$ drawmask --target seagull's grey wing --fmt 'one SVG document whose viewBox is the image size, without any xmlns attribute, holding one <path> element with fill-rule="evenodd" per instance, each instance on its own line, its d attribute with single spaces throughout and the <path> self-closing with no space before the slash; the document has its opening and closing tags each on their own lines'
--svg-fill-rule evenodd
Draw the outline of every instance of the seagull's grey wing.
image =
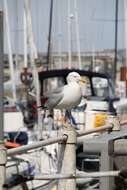
<svg viewBox="0 0 127 190">
<path fill-rule="evenodd" d="M 44 93 L 45 98 L 46 97 L 49 97 L 53 94 L 59 94 L 63 92 L 64 87 L 60 87 L 58 88 L 52 90 L 52 91 Z"/>
<path fill-rule="evenodd" d="M 57 106 L 58 103 L 62 100 L 63 96 L 63 94 L 56 94 L 51 96 L 50 96 L 47 101 L 45 105 L 48 109 L 52 109 L 56 107 L 54 106 Z"/>
<path fill-rule="evenodd" d="M 45 104 L 45 105 L 48 109 L 52 109 L 62 100 L 63 96 L 63 86 L 62 88 L 58 88 L 54 90 L 53 91 L 46 94 L 47 99 L 48 98 Z"/>
</svg>

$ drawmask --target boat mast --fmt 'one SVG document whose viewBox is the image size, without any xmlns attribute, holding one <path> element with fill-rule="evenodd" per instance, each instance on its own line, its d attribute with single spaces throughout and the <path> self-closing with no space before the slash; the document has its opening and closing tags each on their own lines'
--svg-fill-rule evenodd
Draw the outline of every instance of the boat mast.
<svg viewBox="0 0 127 190">
<path fill-rule="evenodd" d="M 127 1 L 125 0 L 124 1 L 124 13 L 125 23 L 124 27 L 125 25 L 125 36 L 124 34 L 125 40 L 125 58 L 126 56 L 125 62 L 125 66 L 127 69 Z M 127 74 L 126 76 L 126 81 L 127 79 Z"/>
<path fill-rule="evenodd" d="M 9 64 L 11 76 L 12 86 L 12 91 L 14 102 L 16 102 L 16 90 L 15 77 L 14 77 L 15 75 L 13 62 L 12 53 L 11 42 L 10 38 L 11 40 L 10 35 L 10 28 L 8 16 L 8 11 L 7 0 L 4 0 L 4 4 L 5 16 L 6 32 L 7 38 L 8 48 L 9 60 Z"/>
<path fill-rule="evenodd" d="M 92 58 L 91 69 L 93 72 L 95 68 L 93 67 L 96 66 L 95 63 L 95 50 L 93 45 L 92 50 Z"/>
<path fill-rule="evenodd" d="M 74 4 L 75 14 L 75 20 L 76 34 L 77 48 L 78 53 L 78 57 L 79 69 L 81 70 L 82 69 L 81 58 L 80 42 L 79 31 L 79 27 L 78 14 L 77 4 L 77 0 L 74 0 Z"/>
<path fill-rule="evenodd" d="M 124 31 L 125 33 L 124 38 L 125 36 L 125 64 L 124 65 L 127 69 L 127 1 L 125 0 L 124 1 L 124 13 L 125 25 L 124 23 L 125 30 Z"/>
<path fill-rule="evenodd" d="M 18 10 L 18 0 L 15 1 L 15 5 L 16 19 L 16 27 L 15 40 L 15 66 L 16 72 L 19 71 L 18 68 L 19 64 L 18 66 L 18 60 L 19 46 L 19 27 L 18 29 L 19 25 L 19 21 Z"/>
<path fill-rule="evenodd" d="M 72 61 L 71 48 L 71 22 L 70 18 L 71 20 L 70 15 L 70 0 L 68 0 L 68 19 L 67 17 L 68 21 L 68 68 L 71 69 L 72 65 Z"/>
<path fill-rule="evenodd" d="M 32 23 L 30 9 L 30 1 L 28 0 L 24 0 L 24 7 L 26 16 L 26 20 L 27 30 L 28 43 L 30 50 L 30 59 L 33 75 L 34 86 L 36 91 L 36 98 L 37 106 L 38 108 L 41 104 L 40 99 L 40 90 L 39 79 L 37 69 L 35 64 L 35 60 L 37 57 L 37 52 L 36 47 L 34 41 L 33 33 L 32 28 Z M 42 138 L 42 120 L 41 113 L 39 109 L 37 109 L 38 115 L 38 131 L 40 136 L 37 138 Z"/>
<path fill-rule="evenodd" d="M 6 150 L 4 144 L 4 130 L 3 115 L 4 117 L 3 112 L 4 114 L 3 105 L 4 89 L 4 78 L 3 80 L 4 76 L 4 70 L 3 57 L 4 53 L 3 42 L 4 44 L 3 38 L 4 40 L 3 33 L 3 11 L 0 10 L 0 189 L 3 189 L 3 184 L 5 183 L 6 175 Z"/>
<path fill-rule="evenodd" d="M 4 70 L 3 59 L 3 13 L 0 9 L 0 142 L 3 141 L 3 103 L 4 91 L 4 87 L 3 82 L 4 80 L 3 81 L 4 74 L 3 76 L 4 71 L 2 70 Z"/>
<path fill-rule="evenodd" d="M 61 15 L 59 14 L 58 17 L 58 48 L 59 62 L 59 68 L 62 69 L 63 68 L 62 59 L 62 34 L 61 27 L 62 29 L 61 24 L 62 24 L 61 19 Z M 58 3 L 57 2 L 58 10 L 60 5 L 59 3 Z M 58 12 L 59 13 L 59 10 Z"/>
<path fill-rule="evenodd" d="M 48 70 L 49 69 L 50 61 L 51 46 L 51 39 L 52 29 L 52 25 L 53 11 L 53 0 L 50 0 L 50 9 L 49 22 L 49 29 L 48 40 L 48 44 L 47 57 L 47 64 L 46 69 Z"/>
<path fill-rule="evenodd" d="M 118 5 L 119 1 L 117 0 L 116 0 L 115 5 L 115 48 L 114 63 L 113 70 L 113 74 L 114 84 L 116 81 L 117 67 L 117 55 L 118 51 L 117 53 L 118 49 Z"/>
<path fill-rule="evenodd" d="M 24 10 L 24 20 L 23 18 L 24 24 L 24 68 L 27 68 L 27 30 L 26 19 L 26 15 Z"/>
<path fill-rule="evenodd" d="M 124 62 L 122 67 L 121 65 L 120 72 L 120 80 L 125 82 L 125 89 L 126 87 L 125 93 L 127 96 L 127 19 L 126 21 L 127 17 L 127 1 L 125 0 L 124 1 L 124 21 L 125 19 L 124 26 L 125 28 L 124 29 L 125 35 L 124 33 L 125 43 L 125 62 Z"/>
</svg>

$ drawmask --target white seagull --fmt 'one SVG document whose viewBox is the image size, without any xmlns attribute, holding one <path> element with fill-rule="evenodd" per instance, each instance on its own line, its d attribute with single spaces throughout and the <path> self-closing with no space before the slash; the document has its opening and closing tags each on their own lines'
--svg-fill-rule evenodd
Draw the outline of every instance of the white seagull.
<svg viewBox="0 0 127 190">
<path fill-rule="evenodd" d="M 55 108 L 57 109 L 64 110 L 64 109 L 70 112 L 72 108 L 73 108 L 79 104 L 82 98 L 82 94 L 81 87 L 80 83 L 87 83 L 87 81 L 82 78 L 81 77 L 77 72 L 73 72 L 69 73 L 66 79 L 67 79 L 67 84 L 60 88 L 58 88 L 50 92 L 46 93 L 42 99 L 42 102 L 44 102 L 42 106 L 39 106 L 46 109 L 51 110 Z"/>
</svg>

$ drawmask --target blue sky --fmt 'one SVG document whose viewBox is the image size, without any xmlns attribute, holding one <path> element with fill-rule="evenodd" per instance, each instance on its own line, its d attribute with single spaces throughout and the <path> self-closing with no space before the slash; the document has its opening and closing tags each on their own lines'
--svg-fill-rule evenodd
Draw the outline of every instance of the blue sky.
<svg viewBox="0 0 127 190">
<path fill-rule="evenodd" d="M 115 24 L 114 19 L 115 21 L 115 0 L 77 0 L 77 3 L 79 23 L 80 43 L 82 52 L 86 51 L 99 50 L 114 48 L 114 44 Z M 46 52 L 47 50 L 48 34 L 49 16 L 50 0 L 30 0 L 33 26 L 34 36 L 37 48 L 39 52 Z M 67 11 L 67 0 L 54 0 L 53 19 L 52 45 L 53 51 L 59 51 L 59 46 L 63 52 L 68 50 L 67 35 L 67 20 L 68 16 Z M 8 0 L 9 13 L 9 17 L 11 32 L 11 38 L 13 52 L 17 48 L 18 53 L 22 53 L 23 47 L 23 0 Z M 118 34 L 118 48 L 125 48 L 125 35 L 124 28 L 126 21 L 124 17 L 124 0 L 119 0 L 119 18 L 118 27 L 119 25 Z M 72 42 L 71 40 L 72 47 L 72 51 L 77 51 L 76 42 L 75 17 L 72 18 L 71 24 L 71 28 Z M 74 15 L 74 3 L 73 5 L 74 0 L 71 0 L 71 14 Z M 5 37 L 5 52 L 7 48 L 6 37 Z M 2 8 L 3 1 L 4 0 L 0 0 L 0 5 Z M 6 27 L 5 30 L 6 33 Z"/>
</svg>

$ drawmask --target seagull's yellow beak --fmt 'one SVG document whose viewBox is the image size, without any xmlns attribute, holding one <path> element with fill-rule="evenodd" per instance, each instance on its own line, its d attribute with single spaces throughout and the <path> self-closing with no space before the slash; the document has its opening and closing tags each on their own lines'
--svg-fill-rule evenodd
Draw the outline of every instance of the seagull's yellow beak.
<svg viewBox="0 0 127 190">
<path fill-rule="evenodd" d="M 82 84 L 88 84 L 89 83 L 87 79 L 82 78 L 78 81 Z"/>
</svg>

